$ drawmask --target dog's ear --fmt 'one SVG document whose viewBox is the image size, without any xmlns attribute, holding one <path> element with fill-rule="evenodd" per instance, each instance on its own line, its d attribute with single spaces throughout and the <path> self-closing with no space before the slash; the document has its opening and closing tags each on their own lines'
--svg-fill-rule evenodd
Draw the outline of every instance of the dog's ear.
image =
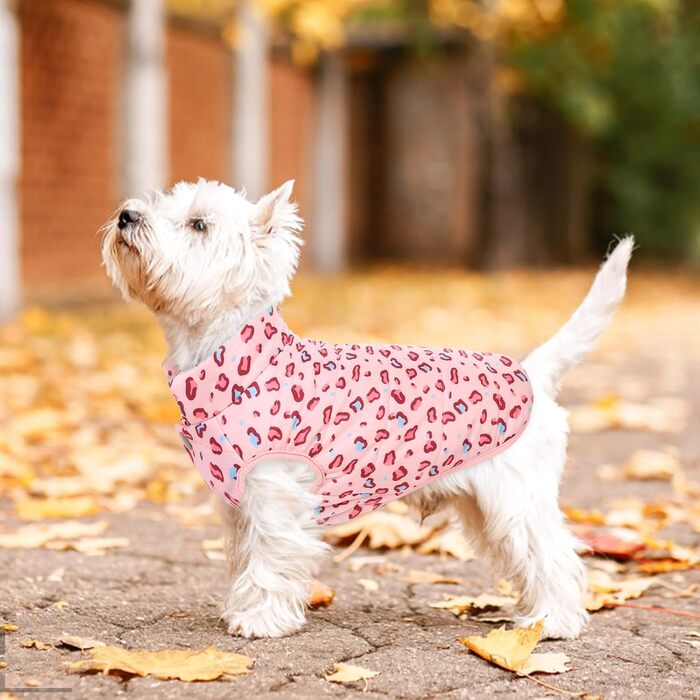
<svg viewBox="0 0 700 700">
<path fill-rule="evenodd" d="M 297 213 L 297 205 L 290 200 L 295 180 L 289 180 L 280 187 L 265 195 L 254 205 L 252 217 L 252 227 L 254 235 L 265 237 L 285 232 L 295 234 L 301 230 L 302 222 Z"/>
</svg>

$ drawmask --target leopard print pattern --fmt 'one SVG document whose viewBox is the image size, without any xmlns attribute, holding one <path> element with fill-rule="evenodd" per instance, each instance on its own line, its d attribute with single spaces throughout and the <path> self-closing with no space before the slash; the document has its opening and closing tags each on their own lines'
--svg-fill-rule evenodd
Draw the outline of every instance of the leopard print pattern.
<svg viewBox="0 0 700 700">
<path fill-rule="evenodd" d="M 526 428 L 532 408 L 533 391 L 526 373 L 517 361 L 504 355 L 455 349 L 435 349 L 394 345 L 331 344 L 297 337 L 285 324 L 278 309 L 271 308 L 243 327 L 237 335 L 193 369 L 180 373 L 163 363 L 170 387 L 183 415 L 178 429 L 186 449 L 206 483 L 219 496 L 235 507 L 241 501 L 246 471 L 261 460 L 275 456 L 303 460 L 317 471 L 316 491 L 322 499 L 316 515 L 320 524 L 334 524 L 351 519 L 422 487 L 432 479 L 490 458 L 513 444 Z"/>
</svg>

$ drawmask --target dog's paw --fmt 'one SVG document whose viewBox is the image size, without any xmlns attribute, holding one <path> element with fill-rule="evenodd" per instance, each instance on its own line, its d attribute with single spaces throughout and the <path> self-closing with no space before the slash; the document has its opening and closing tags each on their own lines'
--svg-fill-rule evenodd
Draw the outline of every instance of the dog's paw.
<svg viewBox="0 0 700 700">
<path fill-rule="evenodd" d="M 580 634 L 588 619 L 588 614 L 582 610 L 566 615 L 557 615 L 549 614 L 544 617 L 544 621 L 541 639 L 576 639 Z M 515 622 L 516 626 L 524 628 L 531 627 L 537 623 L 541 617 L 532 616 L 518 617 Z"/>
<path fill-rule="evenodd" d="M 248 638 L 276 638 L 283 637 L 293 634 L 303 627 L 306 621 L 304 615 L 288 609 L 283 609 L 278 605 L 244 611 L 225 611 L 221 618 L 227 623 L 228 632 L 233 635 Z"/>
</svg>

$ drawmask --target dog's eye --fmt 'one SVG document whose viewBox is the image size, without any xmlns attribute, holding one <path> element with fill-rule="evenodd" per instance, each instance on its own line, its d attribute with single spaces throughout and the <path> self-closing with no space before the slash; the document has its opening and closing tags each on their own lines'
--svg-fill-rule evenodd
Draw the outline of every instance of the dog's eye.
<svg viewBox="0 0 700 700">
<path fill-rule="evenodd" d="M 191 225 L 195 230 L 199 232 L 203 232 L 206 230 L 207 226 L 205 221 L 201 219 L 196 219 L 192 220 Z"/>
</svg>

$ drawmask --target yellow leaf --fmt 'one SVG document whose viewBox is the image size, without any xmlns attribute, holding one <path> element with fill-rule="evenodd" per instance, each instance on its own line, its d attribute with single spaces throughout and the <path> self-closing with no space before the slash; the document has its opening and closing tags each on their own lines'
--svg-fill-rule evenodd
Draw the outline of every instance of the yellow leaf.
<svg viewBox="0 0 700 700">
<path fill-rule="evenodd" d="M 596 509 L 587 510 L 578 508 L 564 508 L 564 513 L 570 522 L 599 525 L 605 524 L 605 517 L 602 512 Z"/>
<path fill-rule="evenodd" d="M 517 628 L 506 631 L 505 627 L 494 630 L 485 636 L 470 636 L 458 640 L 473 652 L 492 663 L 508 670 L 519 672 L 523 669 L 531 653 L 540 639 L 544 621 L 540 621 L 531 628 Z"/>
<path fill-rule="evenodd" d="M 58 519 L 88 517 L 99 513 L 101 509 L 98 503 L 92 498 L 88 496 L 80 497 L 48 499 L 29 499 L 21 501 L 16 504 L 17 515 L 24 520 L 35 520 Z"/>
<path fill-rule="evenodd" d="M 334 599 L 335 591 L 320 581 L 314 580 L 312 583 L 312 588 L 309 602 L 309 606 L 313 608 L 322 607 L 329 607 Z"/>
<path fill-rule="evenodd" d="M 14 625 L 9 623 L 4 623 L 6 624 L 2 625 L 2 629 L 6 632 L 14 632 L 18 631 L 18 627 Z"/>
<path fill-rule="evenodd" d="M 337 683 L 349 683 L 361 680 L 367 680 L 375 677 L 380 673 L 361 667 L 344 663 L 336 663 L 334 666 L 334 672 L 326 675 L 326 680 Z"/>
<path fill-rule="evenodd" d="M 154 652 L 146 651 L 134 651 L 112 646 L 94 647 L 90 652 L 90 658 L 72 664 L 71 668 L 80 672 L 101 671 L 105 673 L 115 672 L 128 675 L 149 676 L 163 680 L 176 679 L 189 682 L 214 680 L 226 675 L 236 675 L 248 673 L 253 660 L 241 654 L 223 652 L 213 647 L 197 650 L 167 650 Z"/>
<path fill-rule="evenodd" d="M 606 572 L 598 570 L 593 572 L 589 570 L 588 575 L 589 579 L 588 590 L 585 601 L 586 609 L 592 613 L 606 607 L 614 607 L 614 604 L 641 597 L 646 590 L 652 586 L 658 585 L 658 581 L 652 577 L 632 578 L 621 580 L 613 580 Z"/>
</svg>

